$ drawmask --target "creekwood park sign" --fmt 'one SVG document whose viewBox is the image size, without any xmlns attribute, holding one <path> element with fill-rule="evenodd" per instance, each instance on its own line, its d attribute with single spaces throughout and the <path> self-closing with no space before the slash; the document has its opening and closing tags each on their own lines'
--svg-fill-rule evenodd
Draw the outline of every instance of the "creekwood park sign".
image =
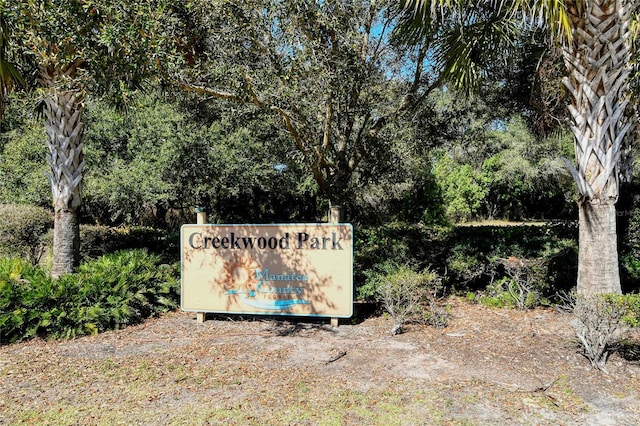
<svg viewBox="0 0 640 426">
<path fill-rule="evenodd" d="M 353 314 L 353 232 L 351 224 L 331 224 L 315 223 L 309 224 L 248 225 L 183 225 L 181 229 L 181 253 L 182 273 L 181 306 L 184 311 L 222 313 L 284 315 L 348 318 Z"/>
</svg>

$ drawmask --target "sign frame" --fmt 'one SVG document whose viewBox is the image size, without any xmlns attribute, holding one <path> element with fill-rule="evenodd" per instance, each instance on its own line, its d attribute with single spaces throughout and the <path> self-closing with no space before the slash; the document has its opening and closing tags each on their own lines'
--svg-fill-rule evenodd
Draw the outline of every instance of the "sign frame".
<svg viewBox="0 0 640 426">
<path fill-rule="evenodd" d="M 353 226 L 348 223 L 280 223 L 276 224 L 184 224 L 180 231 L 181 271 L 181 309 L 186 312 L 252 315 L 264 315 L 339 318 L 350 318 L 353 314 Z"/>
</svg>

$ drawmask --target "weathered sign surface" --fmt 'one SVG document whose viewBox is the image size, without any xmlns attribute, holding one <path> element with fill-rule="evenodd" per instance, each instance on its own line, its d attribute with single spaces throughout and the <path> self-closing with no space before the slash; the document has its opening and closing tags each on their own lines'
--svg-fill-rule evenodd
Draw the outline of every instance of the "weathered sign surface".
<svg viewBox="0 0 640 426">
<path fill-rule="evenodd" d="M 182 279 L 181 306 L 184 311 L 253 314 L 293 315 L 344 318 L 352 316 L 353 298 L 353 233 L 351 224 L 331 224 L 316 223 L 310 224 L 248 225 L 184 225 L 181 230 L 181 247 Z"/>
</svg>

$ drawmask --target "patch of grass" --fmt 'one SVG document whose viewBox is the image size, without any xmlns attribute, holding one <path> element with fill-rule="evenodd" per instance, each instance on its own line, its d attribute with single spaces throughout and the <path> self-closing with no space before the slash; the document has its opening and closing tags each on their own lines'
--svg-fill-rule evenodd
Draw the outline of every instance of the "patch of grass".
<svg viewBox="0 0 640 426">
<path fill-rule="evenodd" d="M 153 367 L 149 364 L 122 370 L 123 374 L 114 378 L 112 374 L 118 363 L 106 361 L 96 364 L 89 380 L 99 383 L 106 381 L 114 383 L 114 394 L 105 395 L 100 392 L 85 394 L 81 388 L 73 400 L 63 397 L 51 405 L 39 406 L 35 399 L 28 407 L 17 408 L 12 413 L 0 412 L 9 423 L 64 425 L 73 424 L 109 425 L 114 424 L 221 424 L 249 426 L 284 424 L 345 425 L 367 424 L 394 425 L 424 424 L 435 425 L 464 425 L 482 424 L 482 419 L 491 424 L 501 418 L 518 418 L 524 405 L 533 410 L 530 419 L 543 415 L 536 408 L 558 412 L 578 412 L 587 406 L 575 394 L 566 379 L 558 380 L 548 392 L 553 399 L 542 393 L 522 393 L 496 387 L 481 381 L 463 382 L 454 381 L 435 384 L 428 389 L 421 389 L 410 381 L 400 380 L 385 388 L 354 389 L 342 383 L 313 376 L 302 382 L 276 384 L 266 392 L 255 393 L 251 382 L 240 387 L 228 386 L 217 387 L 215 381 L 201 386 L 195 386 L 188 380 L 180 382 L 163 382 L 159 378 L 144 380 L 129 373 Z M 183 371 L 176 366 L 170 372 L 179 374 Z"/>
</svg>

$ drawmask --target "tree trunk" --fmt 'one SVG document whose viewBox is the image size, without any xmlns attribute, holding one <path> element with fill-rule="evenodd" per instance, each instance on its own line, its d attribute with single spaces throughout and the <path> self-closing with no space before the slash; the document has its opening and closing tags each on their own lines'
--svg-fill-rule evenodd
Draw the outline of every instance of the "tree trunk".
<svg viewBox="0 0 640 426">
<path fill-rule="evenodd" d="M 618 258 L 617 243 L 616 221 L 617 217 L 615 205 L 611 204 L 587 203 L 580 203 L 579 210 L 579 246 L 577 291 L 579 295 L 584 296 L 609 293 L 621 293 Z"/>
<path fill-rule="evenodd" d="M 48 147 L 47 159 L 51 169 L 50 180 L 55 214 L 54 227 L 53 263 L 52 276 L 57 277 L 74 271 L 79 259 L 79 233 L 78 210 L 81 204 L 81 187 L 84 165 L 83 151 L 84 131 L 83 113 L 84 109 L 84 93 L 80 90 L 56 90 L 56 68 L 41 67 L 41 80 L 49 92 L 44 98 Z"/>
<path fill-rule="evenodd" d="M 573 38 L 564 50 L 564 58 L 569 74 L 564 82 L 574 98 L 569 108 L 573 120 L 572 127 L 576 157 L 575 166 L 567 161 L 579 190 L 579 265 L 577 289 L 580 295 L 590 295 L 606 293 L 621 293 L 617 248 L 615 203 L 619 200 L 619 182 L 629 176 L 628 164 L 634 123 L 627 114 L 630 41 L 629 24 L 633 1 L 627 0 L 611 0 L 587 1 L 569 0 L 567 6 L 573 29 Z"/>
<path fill-rule="evenodd" d="M 73 272 L 79 263 L 79 248 L 80 244 L 78 214 L 76 209 L 56 209 L 54 220 L 54 227 L 53 250 L 54 254 L 51 275 L 55 278 Z"/>
</svg>

